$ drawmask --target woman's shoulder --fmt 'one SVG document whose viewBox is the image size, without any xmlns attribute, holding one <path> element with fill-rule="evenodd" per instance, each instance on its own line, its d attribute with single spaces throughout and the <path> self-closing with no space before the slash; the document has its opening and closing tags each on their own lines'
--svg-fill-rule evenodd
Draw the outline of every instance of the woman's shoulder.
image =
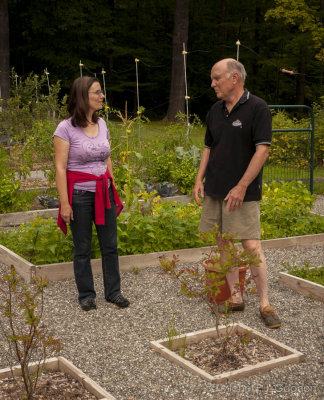
<svg viewBox="0 0 324 400">
<path fill-rule="evenodd" d="M 98 124 L 102 125 L 103 126 L 107 126 L 106 121 L 101 117 L 99 117 L 98 120 Z"/>
<path fill-rule="evenodd" d="M 57 126 L 53 136 L 57 136 L 62 138 L 66 140 L 68 140 L 71 134 L 72 129 L 73 131 L 73 126 L 71 120 L 71 118 L 67 118 L 67 119 L 62 120 Z"/>
<path fill-rule="evenodd" d="M 68 118 L 63 120 L 58 124 L 57 128 L 70 128 L 72 125 L 71 117 Z"/>
</svg>

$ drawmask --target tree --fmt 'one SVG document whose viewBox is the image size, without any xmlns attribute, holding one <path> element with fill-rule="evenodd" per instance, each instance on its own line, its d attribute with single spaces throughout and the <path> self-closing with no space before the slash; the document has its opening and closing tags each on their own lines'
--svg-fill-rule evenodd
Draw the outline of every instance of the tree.
<svg viewBox="0 0 324 400">
<path fill-rule="evenodd" d="M 308 65 L 315 57 L 319 62 L 324 63 L 324 52 L 323 48 L 324 38 L 324 27 L 320 19 L 320 14 L 321 8 L 319 2 L 303 0 L 275 0 L 275 7 L 268 10 L 265 15 L 265 20 L 273 19 L 280 23 L 285 25 L 284 33 L 285 53 L 285 58 L 295 72 L 296 82 L 296 91 L 295 104 L 305 104 L 305 86 L 306 82 L 305 77 L 308 71 Z"/>
<path fill-rule="evenodd" d="M 10 76 L 9 55 L 9 28 L 8 5 L 8 0 L 0 0 L 0 98 L 8 99 L 10 95 L 10 81 L 9 74 Z"/>
<path fill-rule="evenodd" d="M 172 70 L 169 103 L 166 119 L 170 121 L 174 120 L 178 112 L 184 112 L 185 100 L 185 88 L 184 65 L 182 52 L 183 50 L 183 43 L 185 44 L 185 48 L 187 48 L 189 20 L 189 0 L 176 0 L 174 15 L 173 47 L 172 56 Z"/>
</svg>

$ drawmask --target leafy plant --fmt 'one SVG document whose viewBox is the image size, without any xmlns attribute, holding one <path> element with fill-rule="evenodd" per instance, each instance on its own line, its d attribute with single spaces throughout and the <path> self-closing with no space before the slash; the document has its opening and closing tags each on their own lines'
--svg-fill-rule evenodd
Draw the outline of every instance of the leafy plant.
<svg viewBox="0 0 324 400">
<path fill-rule="evenodd" d="M 298 267 L 297 265 L 291 265 L 291 264 L 287 262 L 282 264 L 289 274 L 317 283 L 324 286 L 324 267 L 319 267 L 311 266 L 308 262 L 304 262 L 302 267 Z"/>
<path fill-rule="evenodd" d="M 170 350 L 174 350 L 173 349 L 174 340 L 178 339 L 178 350 L 181 357 L 183 358 L 185 357 L 186 341 L 186 336 L 181 337 L 181 335 L 176 331 L 175 326 L 175 316 L 173 315 L 172 319 L 168 327 L 167 328 L 168 342 L 168 346 Z"/>
<path fill-rule="evenodd" d="M 20 187 L 20 183 L 15 177 L 14 170 L 8 168 L 9 161 L 9 157 L 5 149 L 0 146 L 0 213 L 8 212 L 12 206 L 18 199 L 18 191 Z"/>
<path fill-rule="evenodd" d="M 164 256 L 160 257 L 160 264 L 162 272 L 179 281 L 182 294 L 189 298 L 195 297 L 200 299 L 206 303 L 215 317 L 215 325 L 218 338 L 221 338 L 219 331 L 219 323 L 220 319 L 219 312 L 219 305 L 213 300 L 220 292 L 227 274 L 233 270 L 233 268 L 245 265 L 255 266 L 259 266 L 259 257 L 249 250 L 239 250 L 234 244 L 232 236 L 228 234 L 219 232 L 216 225 L 213 231 L 214 236 L 214 240 L 218 245 L 212 248 L 206 259 L 207 261 L 206 268 L 201 266 L 179 265 L 179 258 L 175 255 L 170 259 Z M 226 333 L 224 338 L 222 338 L 222 347 L 224 352 L 232 351 L 230 344 L 232 337 L 232 327 L 228 319 L 229 313 L 226 306 L 225 311 L 226 320 L 225 318 Z M 210 242 L 209 235 L 206 241 Z M 216 272 L 209 272 L 213 270 Z"/>
<path fill-rule="evenodd" d="M 296 182 L 273 182 L 269 184 L 264 184 L 263 197 L 260 207 L 261 209 L 261 233 L 263 239 L 268 239 L 282 237 L 303 235 L 311 233 L 322 233 L 324 230 L 324 218 L 310 213 L 311 208 L 317 196 L 311 194 L 304 184 L 300 181 Z"/>
<path fill-rule="evenodd" d="M 44 314 L 44 291 L 48 284 L 46 279 L 33 278 L 33 285 L 25 285 L 17 275 L 15 269 L 11 265 L 10 272 L 0 279 L 1 286 L 0 293 L 0 308 L 2 315 L 6 320 L 6 324 L 0 321 L 1 334 L 4 338 L 7 344 L 7 355 L 11 368 L 17 363 L 21 366 L 23 384 L 26 395 L 24 398 L 28 400 L 32 400 L 37 387 L 38 379 L 44 368 L 45 362 L 49 354 L 57 354 L 61 349 L 60 341 L 49 334 L 46 327 L 42 322 L 42 318 Z M 36 361 L 36 370 L 33 374 L 27 366 L 32 361 Z"/>
<path fill-rule="evenodd" d="M 149 193 L 142 191 L 135 195 L 130 210 L 121 213 L 117 220 L 119 255 L 137 254 L 186 248 L 202 247 L 206 242 L 197 234 L 202 209 L 194 203 L 169 202 L 161 201 L 160 197 L 154 192 Z M 324 218 L 320 216 L 309 213 L 315 198 L 301 182 L 295 182 L 284 183 L 274 182 L 269 185 L 265 183 L 263 199 L 261 205 L 261 231 L 263 239 L 318 233 L 324 232 Z M 26 223 L 11 231 L 0 233 L 0 240 L 2 244 L 31 262 L 38 264 L 71 261 L 73 254 L 73 243 L 70 230 L 65 238 L 52 219 L 46 220 L 39 218 L 31 223 Z M 100 250 L 95 227 L 93 227 L 92 246 L 92 258 L 100 257 Z"/>
</svg>

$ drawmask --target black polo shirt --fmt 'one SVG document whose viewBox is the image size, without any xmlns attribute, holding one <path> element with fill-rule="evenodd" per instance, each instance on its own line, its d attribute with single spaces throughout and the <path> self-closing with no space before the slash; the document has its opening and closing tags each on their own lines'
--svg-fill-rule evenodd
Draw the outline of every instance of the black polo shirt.
<svg viewBox="0 0 324 400">
<path fill-rule="evenodd" d="M 229 191 L 239 182 L 246 170 L 256 150 L 256 146 L 262 144 L 267 145 L 271 144 L 272 131 L 271 116 L 270 111 L 265 101 L 251 94 L 246 89 L 238 102 L 228 114 L 224 100 L 215 103 L 209 111 L 206 118 L 207 126 L 205 138 L 205 147 L 210 148 L 210 154 L 205 176 L 205 191 L 207 195 L 218 198 L 225 198 Z M 244 201 L 253 201 L 261 199 L 262 187 L 262 169 L 253 182 L 248 186 Z"/>
</svg>

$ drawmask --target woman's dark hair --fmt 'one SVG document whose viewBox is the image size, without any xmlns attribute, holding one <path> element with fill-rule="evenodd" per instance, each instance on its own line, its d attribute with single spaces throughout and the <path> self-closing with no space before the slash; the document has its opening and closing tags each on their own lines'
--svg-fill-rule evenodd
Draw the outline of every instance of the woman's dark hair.
<svg viewBox="0 0 324 400">
<path fill-rule="evenodd" d="M 73 126 L 86 127 L 90 121 L 87 120 L 87 113 L 89 109 L 89 95 L 88 93 L 90 88 L 95 82 L 99 82 L 98 78 L 85 76 L 84 77 L 80 77 L 74 80 L 71 88 L 70 97 L 67 108 Z M 92 122 L 96 123 L 99 118 L 95 111 L 92 116 Z"/>
</svg>

